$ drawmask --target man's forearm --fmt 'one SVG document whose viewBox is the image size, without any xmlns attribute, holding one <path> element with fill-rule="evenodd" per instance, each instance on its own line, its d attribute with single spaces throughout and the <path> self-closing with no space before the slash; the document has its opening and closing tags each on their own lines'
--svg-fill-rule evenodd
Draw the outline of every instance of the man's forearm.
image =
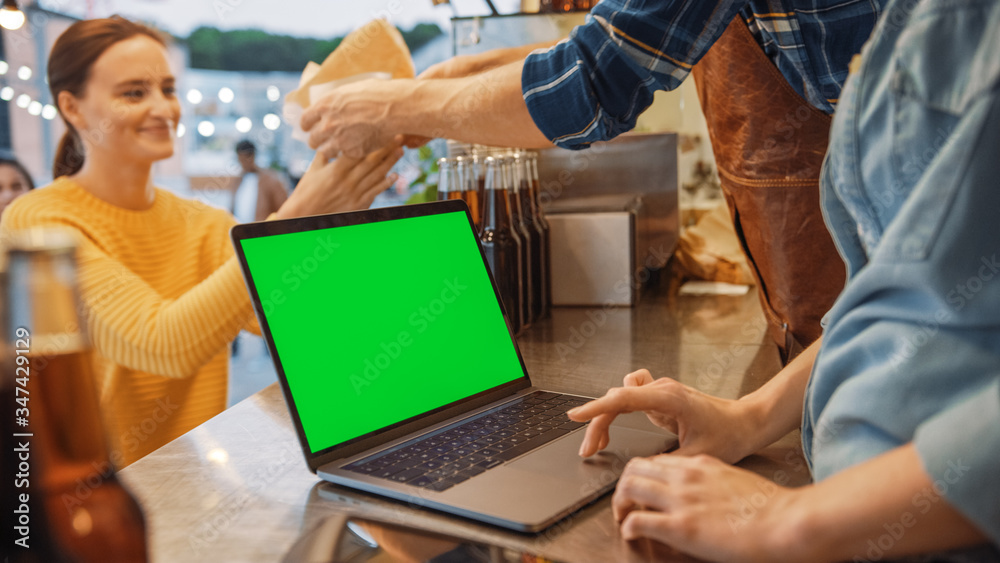
<svg viewBox="0 0 1000 563">
<path fill-rule="evenodd" d="M 544 49 L 556 45 L 561 39 L 556 40 L 546 41 L 522 46 L 498 49 L 484 53 L 480 65 L 481 72 L 492 68 L 524 60 L 529 54 L 538 49 Z"/>
<path fill-rule="evenodd" d="M 389 111 L 387 118 L 392 129 L 401 133 L 434 138 L 445 138 L 486 145 L 531 148 L 543 148 L 553 146 L 535 125 L 521 94 L 521 74 L 523 59 L 474 76 L 452 79 L 406 81 L 399 100 Z"/>
<path fill-rule="evenodd" d="M 754 450 L 765 447 L 799 426 L 802 418 L 805 390 L 812 370 L 813 364 L 821 346 L 822 338 L 808 347 L 797 357 L 762 387 L 742 398 L 758 423 L 761 430 L 756 435 L 760 442 L 754 445 Z"/>
<path fill-rule="evenodd" d="M 985 543 L 987 538 L 942 497 L 935 492 L 934 483 L 924 470 L 916 449 L 912 444 L 907 444 L 835 475 L 803 491 L 790 520 L 790 530 L 807 543 L 813 561 L 848 561 L 894 559 L 906 555 L 941 551 Z"/>
</svg>

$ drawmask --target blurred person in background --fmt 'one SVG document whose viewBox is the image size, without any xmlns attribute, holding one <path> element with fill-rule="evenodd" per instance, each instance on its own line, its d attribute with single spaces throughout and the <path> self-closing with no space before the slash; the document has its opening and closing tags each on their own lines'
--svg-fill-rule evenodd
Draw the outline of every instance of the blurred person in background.
<svg viewBox="0 0 1000 563">
<path fill-rule="evenodd" d="M 244 223 L 264 220 L 272 213 L 276 212 L 288 197 L 288 190 L 286 184 L 278 174 L 273 171 L 258 166 L 256 160 L 256 147 L 250 140 L 241 140 L 236 146 L 236 152 L 239 163 L 243 171 L 240 184 L 235 191 L 233 205 L 233 214 L 239 222 Z"/>
<path fill-rule="evenodd" d="M 34 189 L 34 184 L 28 172 L 20 162 L 12 158 L 0 157 L 0 216 L 3 212 L 14 199 Z"/>
<path fill-rule="evenodd" d="M 119 17 L 75 22 L 56 40 L 48 61 L 48 84 L 67 128 L 53 166 L 54 184 L 19 198 L 3 215 L 0 229 L 4 232 L 33 227 L 64 227 L 79 233 L 78 265 L 80 289 L 88 331 L 94 347 L 93 362 L 116 465 L 124 467 L 224 410 L 227 396 L 228 344 L 242 328 L 260 332 L 228 233 L 235 222 L 231 214 L 153 186 L 152 163 L 172 156 L 180 107 L 163 37 L 155 30 Z M 391 142 L 360 158 L 325 159 L 319 154 L 293 193 L 271 217 L 277 219 L 365 208 L 396 179 L 386 174 L 403 153 L 398 143 Z"/>
</svg>

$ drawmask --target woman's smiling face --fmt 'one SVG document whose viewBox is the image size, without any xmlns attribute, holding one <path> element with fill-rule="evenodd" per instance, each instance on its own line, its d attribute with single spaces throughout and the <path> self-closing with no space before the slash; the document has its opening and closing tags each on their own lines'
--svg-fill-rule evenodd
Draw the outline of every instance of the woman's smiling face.
<svg viewBox="0 0 1000 563">
<path fill-rule="evenodd" d="M 165 47 L 146 35 L 137 35 L 110 46 L 92 65 L 82 97 L 77 98 L 67 91 L 60 92 L 60 106 L 67 119 L 76 128 L 85 147 L 87 159 L 111 158 L 119 162 L 153 162 L 171 157 L 174 151 L 174 133 L 180 117 L 180 104 L 176 94 L 175 78 L 170 70 Z"/>
</svg>

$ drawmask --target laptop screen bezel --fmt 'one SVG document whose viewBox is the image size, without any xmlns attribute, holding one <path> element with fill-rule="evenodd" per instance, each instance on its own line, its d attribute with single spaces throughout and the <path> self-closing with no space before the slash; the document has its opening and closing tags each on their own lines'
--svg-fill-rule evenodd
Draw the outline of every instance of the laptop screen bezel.
<svg viewBox="0 0 1000 563">
<path fill-rule="evenodd" d="M 461 199 L 304 217 L 235 225 L 230 232 L 233 244 L 262 334 L 274 363 L 278 378 L 305 457 L 310 470 L 315 473 L 320 466 L 335 460 L 352 456 L 372 448 L 442 422 L 450 418 L 529 388 L 531 384 L 524 361 L 512 329 L 512 324 L 504 306 L 481 244 L 477 244 L 482 262 L 492 286 L 522 371 L 522 377 L 391 425 L 315 452 L 311 451 L 299 413 L 292 395 L 290 386 L 263 310 L 262 301 L 254 284 L 248 262 L 241 243 L 245 240 L 272 236 L 458 212 L 464 213 L 470 229 L 469 235 L 478 239 L 468 206 Z"/>
</svg>

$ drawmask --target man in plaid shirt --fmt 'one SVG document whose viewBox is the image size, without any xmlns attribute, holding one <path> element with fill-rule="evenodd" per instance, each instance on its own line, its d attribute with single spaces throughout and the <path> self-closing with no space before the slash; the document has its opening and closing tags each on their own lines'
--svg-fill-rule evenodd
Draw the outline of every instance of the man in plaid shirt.
<svg viewBox="0 0 1000 563">
<path fill-rule="evenodd" d="M 417 80 L 367 81 L 346 87 L 318 102 L 305 114 L 301 125 L 311 132 L 311 145 L 334 158 L 340 151 L 357 156 L 398 134 L 408 135 L 410 145 L 432 136 L 498 146 L 583 148 L 634 128 L 638 115 L 652 103 L 654 91 L 674 89 L 693 71 L 696 76 L 724 191 L 737 231 L 756 277 L 771 335 L 786 362 L 821 335 L 820 320 L 844 285 L 844 270 L 819 212 L 818 176 L 828 137 L 829 121 L 852 59 L 873 29 L 883 0 L 761 0 L 677 1 L 602 0 L 567 39 L 553 45 L 533 45 L 456 58 L 431 68 Z"/>
</svg>

